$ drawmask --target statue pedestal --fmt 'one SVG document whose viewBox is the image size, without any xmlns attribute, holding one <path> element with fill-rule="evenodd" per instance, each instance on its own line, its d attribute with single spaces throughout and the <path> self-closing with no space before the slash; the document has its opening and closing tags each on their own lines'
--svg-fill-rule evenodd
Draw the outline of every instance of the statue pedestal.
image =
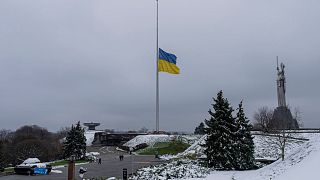
<svg viewBox="0 0 320 180">
<path fill-rule="evenodd" d="M 274 129 L 299 129 L 299 126 L 296 119 L 293 118 L 291 112 L 287 107 L 281 106 L 282 107 L 277 107 L 274 111 L 272 120 L 271 124 L 271 128 Z"/>
</svg>

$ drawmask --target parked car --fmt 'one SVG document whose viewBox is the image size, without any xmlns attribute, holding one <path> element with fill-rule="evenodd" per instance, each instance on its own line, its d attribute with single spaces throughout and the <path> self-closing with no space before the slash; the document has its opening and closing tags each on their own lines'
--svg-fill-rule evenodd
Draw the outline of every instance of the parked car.
<svg viewBox="0 0 320 180">
<path fill-rule="evenodd" d="M 14 170 L 16 174 L 23 174 L 27 175 L 40 174 L 48 174 L 50 173 L 52 169 L 51 165 L 44 163 L 40 163 L 40 160 L 37 158 L 28 158 L 21 164 L 14 167 Z"/>
</svg>

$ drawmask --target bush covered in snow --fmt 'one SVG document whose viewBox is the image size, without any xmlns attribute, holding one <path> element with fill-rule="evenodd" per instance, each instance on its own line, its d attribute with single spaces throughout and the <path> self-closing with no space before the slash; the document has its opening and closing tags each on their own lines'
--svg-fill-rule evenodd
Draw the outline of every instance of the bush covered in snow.
<svg viewBox="0 0 320 180">
<path fill-rule="evenodd" d="M 132 177 L 129 178 L 132 180 L 138 180 L 142 179 L 155 180 L 173 179 L 192 178 L 202 178 L 208 175 L 211 169 L 201 166 L 199 162 L 188 160 L 177 160 L 179 161 L 175 161 L 168 163 L 143 168 L 137 171 L 136 175 Z"/>
</svg>

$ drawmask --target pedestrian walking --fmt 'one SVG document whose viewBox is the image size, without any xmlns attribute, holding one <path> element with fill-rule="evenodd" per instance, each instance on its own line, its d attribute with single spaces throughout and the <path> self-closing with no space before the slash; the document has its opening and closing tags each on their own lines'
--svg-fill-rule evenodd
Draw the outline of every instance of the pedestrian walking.
<svg viewBox="0 0 320 180">
<path fill-rule="evenodd" d="M 101 164 L 101 158 L 99 156 L 98 163 L 99 164 Z"/>
<path fill-rule="evenodd" d="M 120 155 L 119 156 L 119 160 L 122 161 L 124 157 L 122 154 Z"/>
</svg>

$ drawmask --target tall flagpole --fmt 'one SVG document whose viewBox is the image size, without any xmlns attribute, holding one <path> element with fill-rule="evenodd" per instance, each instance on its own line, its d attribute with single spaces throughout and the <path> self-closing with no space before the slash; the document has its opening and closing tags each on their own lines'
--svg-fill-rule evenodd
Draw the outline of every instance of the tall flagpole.
<svg viewBox="0 0 320 180">
<path fill-rule="evenodd" d="M 158 38 L 158 0 L 156 0 L 157 5 L 157 9 L 156 22 L 157 23 L 156 28 L 156 34 L 157 32 L 156 39 L 156 131 L 158 134 L 159 130 L 159 74 L 158 67 L 159 69 L 158 64 L 159 51 Z"/>
</svg>

